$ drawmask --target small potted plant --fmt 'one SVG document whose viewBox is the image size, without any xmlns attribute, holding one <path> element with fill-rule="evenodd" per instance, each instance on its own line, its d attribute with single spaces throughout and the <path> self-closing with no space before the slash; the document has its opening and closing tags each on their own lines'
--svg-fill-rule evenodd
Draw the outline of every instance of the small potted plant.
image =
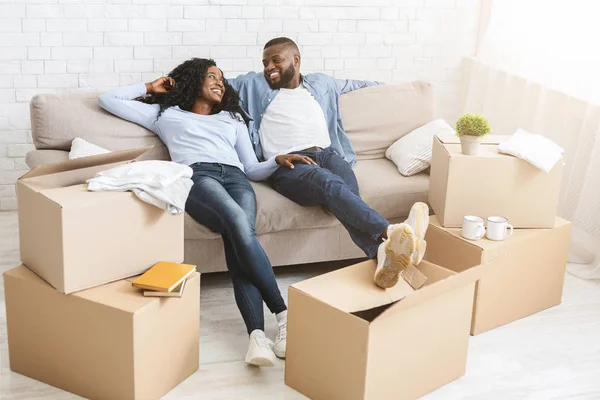
<svg viewBox="0 0 600 400">
<path fill-rule="evenodd" d="M 491 131 L 488 120 L 483 116 L 478 114 L 468 113 L 459 118 L 456 124 L 456 134 L 460 137 L 462 152 L 467 155 L 475 155 L 478 153 L 482 139 L 486 135 Z"/>
</svg>

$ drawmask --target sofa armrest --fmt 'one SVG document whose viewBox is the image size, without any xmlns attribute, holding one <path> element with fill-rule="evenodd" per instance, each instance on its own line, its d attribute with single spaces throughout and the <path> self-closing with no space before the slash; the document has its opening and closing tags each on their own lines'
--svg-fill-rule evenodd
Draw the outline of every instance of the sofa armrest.
<svg viewBox="0 0 600 400">
<path fill-rule="evenodd" d="M 58 150 L 46 149 L 44 150 L 35 150 L 31 151 L 26 154 L 26 163 L 30 168 L 34 168 L 38 166 L 68 160 L 69 151 Z"/>
</svg>

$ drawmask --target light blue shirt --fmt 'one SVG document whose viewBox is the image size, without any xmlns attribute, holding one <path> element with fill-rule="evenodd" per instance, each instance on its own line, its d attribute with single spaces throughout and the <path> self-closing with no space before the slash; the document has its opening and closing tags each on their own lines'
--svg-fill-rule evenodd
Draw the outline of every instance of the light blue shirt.
<svg viewBox="0 0 600 400">
<path fill-rule="evenodd" d="M 202 115 L 182 110 L 177 106 L 166 109 L 158 120 L 159 105 L 142 103 L 133 99 L 147 94 L 144 83 L 114 89 L 100 95 L 98 101 L 100 106 L 109 112 L 124 119 L 138 124 L 157 134 L 169 150 L 172 161 L 186 165 L 190 165 L 198 162 L 219 163 L 237 167 L 246 173 L 249 179 L 256 181 L 267 179 L 279 166 L 275 163 L 275 156 L 264 162 L 259 162 L 253 150 L 247 128 L 240 116 L 233 119 L 229 112 L 225 111 L 212 115 Z"/>
<path fill-rule="evenodd" d="M 381 84 L 381 82 L 337 79 L 321 73 L 301 75 L 302 82 L 322 108 L 326 120 L 331 141 L 331 147 L 349 163 L 353 166 L 356 156 L 349 139 L 343 127 L 339 98 L 341 94 L 358 89 Z M 250 72 L 250 73 L 226 80 L 239 92 L 241 105 L 251 119 L 248 128 L 256 154 L 259 159 L 264 159 L 262 148 L 260 144 L 259 132 L 261 120 L 267 108 L 280 91 L 271 89 L 262 73 Z"/>
</svg>

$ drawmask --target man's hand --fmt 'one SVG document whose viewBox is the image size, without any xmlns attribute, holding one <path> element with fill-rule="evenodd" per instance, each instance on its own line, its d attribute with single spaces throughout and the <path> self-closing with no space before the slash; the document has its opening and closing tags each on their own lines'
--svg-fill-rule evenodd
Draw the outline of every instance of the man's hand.
<svg viewBox="0 0 600 400">
<path fill-rule="evenodd" d="M 277 164 L 287 168 L 294 169 L 294 163 L 302 163 L 306 164 L 317 165 L 310 157 L 298 155 L 299 154 L 289 154 L 283 155 L 276 156 L 275 160 Z"/>
<path fill-rule="evenodd" d="M 161 93 L 165 93 L 171 89 L 175 86 L 175 80 L 170 77 L 161 77 L 149 83 L 146 83 L 146 89 L 148 94 Z"/>
</svg>

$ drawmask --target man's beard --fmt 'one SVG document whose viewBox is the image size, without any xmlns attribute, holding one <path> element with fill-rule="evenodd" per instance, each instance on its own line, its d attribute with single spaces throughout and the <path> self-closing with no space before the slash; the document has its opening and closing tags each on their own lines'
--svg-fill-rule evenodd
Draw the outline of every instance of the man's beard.
<svg viewBox="0 0 600 400">
<path fill-rule="evenodd" d="M 295 75 L 295 68 L 292 62 L 289 67 L 284 71 L 280 72 L 279 82 L 272 82 L 266 77 L 269 85 L 271 89 L 280 89 L 287 86 L 293 79 Z"/>
</svg>

